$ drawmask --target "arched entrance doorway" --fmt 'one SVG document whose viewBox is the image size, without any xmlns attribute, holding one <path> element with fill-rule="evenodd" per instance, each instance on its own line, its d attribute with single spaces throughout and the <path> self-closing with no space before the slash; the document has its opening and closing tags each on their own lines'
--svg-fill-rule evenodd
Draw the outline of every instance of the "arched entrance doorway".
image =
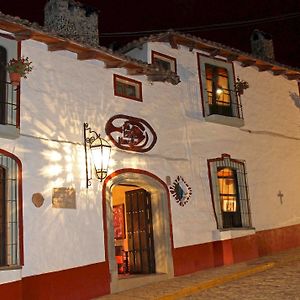
<svg viewBox="0 0 300 300">
<path fill-rule="evenodd" d="M 155 175 L 143 170 L 131 169 L 123 169 L 115 172 L 107 177 L 103 186 L 103 203 L 104 219 L 106 260 L 108 261 L 111 278 L 111 292 L 115 292 L 143 285 L 149 282 L 157 281 L 174 276 L 172 254 L 173 246 L 169 196 L 168 189 L 165 183 Z"/>
</svg>

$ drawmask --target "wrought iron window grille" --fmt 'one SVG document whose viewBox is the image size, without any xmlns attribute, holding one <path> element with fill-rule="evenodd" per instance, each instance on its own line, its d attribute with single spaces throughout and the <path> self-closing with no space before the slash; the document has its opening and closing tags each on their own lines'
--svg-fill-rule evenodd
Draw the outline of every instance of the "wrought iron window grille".
<svg viewBox="0 0 300 300">
<path fill-rule="evenodd" d="M 18 220 L 19 220 L 18 197 L 18 167 L 17 162 L 13 159 L 5 155 L 0 154 L 1 186 L 1 191 L 0 208 L 2 217 L 0 227 L 1 227 L 0 234 L 0 266 L 4 267 L 9 266 L 17 266 L 20 264 L 19 241 L 19 225 Z"/>
<path fill-rule="evenodd" d="M 215 114 L 220 115 L 228 116 L 243 119 L 243 108 L 241 102 L 241 97 L 239 93 L 236 89 L 222 89 L 223 91 L 221 95 L 217 95 L 215 91 L 213 92 L 210 91 L 206 89 L 205 90 L 207 94 L 207 99 L 206 104 L 209 109 L 208 114 L 209 115 Z M 230 97 L 230 101 L 226 101 L 222 99 L 222 95 L 223 93 L 229 96 Z"/>
<path fill-rule="evenodd" d="M 17 93 L 19 89 L 19 87 L 17 87 L 13 86 L 10 82 L 2 82 L 4 81 L 0 82 L 0 124 L 4 125 L 8 125 L 17 126 L 17 116 L 19 108 L 19 106 L 17 100 Z"/>
<path fill-rule="evenodd" d="M 218 229 L 239 228 L 251 228 L 251 220 L 250 203 L 248 190 L 247 175 L 244 161 L 231 159 L 229 155 L 222 155 L 222 157 L 220 158 L 208 160 L 210 179 L 210 184 L 212 192 L 212 198 Z M 232 176 L 227 178 L 232 181 L 232 190 L 228 189 L 226 193 L 224 187 L 220 186 L 221 182 L 225 184 L 227 180 L 222 180 L 222 177 L 219 172 L 226 169 L 231 170 L 232 172 Z M 234 200 L 228 198 L 235 196 L 235 200 L 236 212 L 224 211 L 223 202 L 227 195 L 228 200 Z"/>
</svg>

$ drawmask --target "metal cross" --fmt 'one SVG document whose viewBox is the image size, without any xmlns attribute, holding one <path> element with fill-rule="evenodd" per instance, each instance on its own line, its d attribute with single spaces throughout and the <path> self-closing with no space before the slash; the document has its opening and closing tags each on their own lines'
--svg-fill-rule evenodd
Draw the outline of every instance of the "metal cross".
<svg viewBox="0 0 300 300">
<path fill-rule="evenodd" d="M 283 199 L 282 201 L 283 196 L 284 196 L 280 190 L 279 191 L 277 195 L 280 199 L 280 203 L 283 204 Z"/>
</svg>

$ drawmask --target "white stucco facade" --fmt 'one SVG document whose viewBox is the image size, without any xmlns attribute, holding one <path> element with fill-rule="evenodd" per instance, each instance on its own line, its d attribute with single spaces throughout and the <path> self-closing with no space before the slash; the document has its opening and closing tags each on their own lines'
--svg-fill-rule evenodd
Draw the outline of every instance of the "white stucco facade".
<svg viewBox="0 0 300 300">
<path fill-rule="evenodd" d="M 121 150 L 112 145 L 109 174 L 121 169 L 128 168 L 143 170 L 154 174 L 164 182 L 169 175 L 172 182 L 178 175 L 182 176 L 192 189 L 192 197 L 183 208 L 170 196 L 170 210 L 174 248 L 182 247 L 254 234 L 255 232 L 299 224 L 300 220 L 299 190 L 300 172 L 300 158 L 298 154 L 300 146 L 300 100 L 297 82 L 281 76 L 275 76 L 269 72 L 260 72 L 254 67 L 242 68 L 238 62 L 234 62 L 235 76 L 247 81 L 250 87 L 242 97 L 244 124 L 241 128 L 206 121 L 203 117 L 197 58 L 197 50 L 190 51 L 184 45 L 175 50 L 167 43 L 146 43 L 128 54 L 151 64 L 151 49 L 176 58 L 178 75 L 181 81 L 178 85 L 161 82 L 149 82 L 145 75 L 128 75 L 125 68 L 105 68 L 104 63 L 95 60 L 79 61 L 74 53 L 67 51 L 48 51 L 46 44 L 26 39 L 21 44 L 22 55 L 27 56 L 33 61 L 33 70 L 26 80 L 22 80 L 20 94 L 20 136 L 16 139 L 0 138 L 1 148 L 19 157 L 23 168 L 23 198 L 24 266 L 19 270 L 0 270 L 0 284 L 31 276 L 83 266 L 105 261 L 105 255 L 102 200 L 102 185 L 94 176 L 91 187 L 86 188 L 86 181 L 83 136 L 83 123 L 88 122 L 91 127 L 105 137 L 105 125 L 112 116 L 122 114 L 143 119 L 149 123 L 157 134 L 157 143 L 148 153 L 138 153 Z M 220 157 L 224 153 L 230 154 L 232 158 L 245 161 L 247 176 L 253 229 L 230 232 L 220 234 L 217 228 L 212 202 L 209 182 L 207 160 Z M 143 102 L 114 96 L 113 74 L 118 74 L 142 82 Z M 52 189 L 59 187 L 73 187 L 76 192 L 76 209 L 61 209 L 52 207 Z M 32 204 L 33 193 L 41 193 L 46 201 L 39 209 Z M 282 203 L 277 195 L 280 190 L 283 194 Z"/>
</svg>

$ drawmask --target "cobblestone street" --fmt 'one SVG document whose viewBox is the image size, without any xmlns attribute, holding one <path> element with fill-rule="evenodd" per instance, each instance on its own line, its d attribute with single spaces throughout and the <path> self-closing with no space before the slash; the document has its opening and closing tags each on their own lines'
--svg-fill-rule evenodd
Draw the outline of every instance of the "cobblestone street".
<svg viewBox="0 0 300 300">
<path fill-rule="evenodd" d="M 96 299 L 119 300 L 144 299 L 155 300 L 196 299 L 211 300 L 225 299 L 236 300 L 244 299 L 249 300 L 265 299 L 266 300 L 300 300 L 300 247 L 250 261 L 232 265 L 209 269 L 194 273 L 189 275 L 181 276 L 121 292 L 101 297 Z"/>
<path fill-rule="evenodd" d="M 285 299 L 294 299 L 292 300 L 300 299 L 300 260 L 296 261 L 283 263 L 263 272 L 228 283 L 182 298 L 183 299 L 201 299 L 205 300 L 218 299 L 228 299 L 232 300 L 239 299 L 247 299 L 251 300 L 264 299 L 280 300 Z"/>
</svg>

